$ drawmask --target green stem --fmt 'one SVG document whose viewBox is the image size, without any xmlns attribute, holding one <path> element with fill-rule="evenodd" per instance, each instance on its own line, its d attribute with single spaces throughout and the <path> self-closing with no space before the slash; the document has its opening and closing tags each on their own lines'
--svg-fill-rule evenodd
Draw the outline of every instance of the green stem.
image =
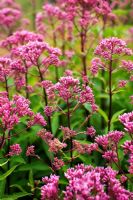
<svg viewBox="0 0 133 200">
<path fill-rule="evenodd" d="M 67 118 L 68 128 L 71 129 L 70 120 L 70 104 L 68 99 L 67 102 Z M 71 168 L 73 164 L 73 140 L 71 136 L 70 141 L 70 155 L 71 159 L 70 166 Z"/>
<path fill-rule="evenodd" d="M 8 100 L 9 98 L 9 94 L 8 81 L 6 75 L 5 77 L 5 86 L 7 94 Z M 10 176 L 8 176 L 7 179 L 7 193 L 10 194 Z M 10 144 L 10 130 L 8 133 L 8 138 L 7 151 L 9 154 Z M 10 168 L 10 161 L 8 161 L 7 168 L 8 171 Z M 3 136 L 3 142 L 5 138 L 4 139 L 5 135 L 5 132 Z M 9 159 L 9 156 L 8 157 Z"/>
<path fill-rule="evenodd" d="M 43 95 L 45 103 L 45 106 L 48 106 L 48 101 L 46 92 L 44 87 L 43 89 Z M 43 75 L 42 75 L 39 64 L 37 66 L 40 78 L 41 82 L 44 81 Z M 51 118 L 52 117 L 48 116 L 48 119 L 49 129 L 52 134 L 52 127 L 51 122 Z"/>
<path fill-rule="evenodd" d="M 108 121 L 108 131 L 110 131 L 111 125 L 112 110 L 112 58 L 111 58 L 109 66 L 109 106 Z"/>
</svg>

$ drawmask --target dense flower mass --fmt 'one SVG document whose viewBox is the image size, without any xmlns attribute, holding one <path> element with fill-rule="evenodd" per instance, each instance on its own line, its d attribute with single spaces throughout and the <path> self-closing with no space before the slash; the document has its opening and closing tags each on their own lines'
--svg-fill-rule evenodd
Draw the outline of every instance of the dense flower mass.
<svg viewBox="0 0 133 200">
<path fill-rule="evenodd" d="M 4 47 L 8 49 L 9 50 L 14 47 L 21 45 L 25 45 L 24 44 L 29 42 L 30 41 L 38 41 L 42 42 L 43 40 L 43 36 L 41 34 L 37 34 L 33 32 L 30 32 L 26 30 L 21 30 L 23 31 L 18 31 L 14 32 L 11 36 L 7 37 L 6 39 L 1 42 L 1 47 Z"/>
<path fill-rule="evenodd" d="M 111 37 L 113 38 L 103 39 L 101 42 L 97 47 L 95 51 L 95 54 L 98 55 L 107 60 L 112 60 L 114 55 L 130 55 L 132 54 L 132 50 L 126 47 L 128 46 L 126 45 L 125 41 L 122 40 L 117 38 Z"/>
<path fill-rule="evenodd" d="M 129 132 L 129 133 L 133 133 L 133 112 L 129 112 L 131 113 L 126 113 L 120 116 L 119 118 L 122 123 L 125 127 L 125 130 Z"/>
<path fill-rule="evenodd" d="M 15 95 L 13 98 L 13 100 L 9 101 L 9 99 L 4 97 L 0 97 L 0 116 L 2 124 L 3 129 L 6 130 L 12 130 L 14 126 L 14 125 L 18 124 L 21 118 L 22 117 L 27 115 L 27 116 L 31 117 L 33 114 L 33 113 L 29 107 L 30 102 L 26 99 L 24 97 Z"/>
<path fill-rule="evenodd" d="M 10 146 L 9 156 L 19 155 L 22 151 L 22 150 L 19 144 L 15 144 Z"/>
<path fill-rule="evenodd" d="M 12 69 L 11 64 L 12 60 L 10 58 L 6 57 L 0 57 L 0 81 L 4 82 L 7 77 L 11 75 L 11 71 Z"/>
<path fill-rule="evenodd" d="M 20 19 L 21 15 L 21 12 L 19 10 L 11 8 L 4 8 L 0 10 L 0 24 L 3 28 L 7 29 L 5 28 L 10 28 L 14 26 L 15 26 L 16 22 Z"/>
<path fill-rule="evenodd" d="M 60 50 L 58 48 L 54 48 L 50 47 L 47 43 L 39 41 L 31 41 L 24 45 L 17 48 L 13 48 L 12 53 L 13 56 L 16 57 L 18 56 L 21 59 L 25 62 L 27 66 L 31 66 L 33 65 L 37 66 L 40 65 L 40 64 L 39 58 L 41 57 L 44 52 L 45 54 L 45 52 L 49 54 L 49 56 L 43 58 L 42 62 L 41 63 L 42 64 L 47 67 L 50 65 L 58 65 L 59 60 L 58 57 L 60 54 Z"/>
<path fill-rule="evenodd" d="M 45 185 L 41 187 L 41 199 L 44 200 L 46 199 L 53 200 L 53 197 L 55 200 L 58 196 L 58 185 L 59 177 L 55 175 L 51 175 L 50 178 L 46 177 L 42 178 L 42 180 L 45 184 Z"/>
<path fill-rule="evenodd" d="M 65 195 L 65 200 L 69 200 L 74 198 L 75 196 L 77 200 L 78 199 L 112 199 L 110 198 L 119 199 L 123 198 L 126 199 L 130 199 L 130 198 L 132 194 L 128 191 L 123 188 L 120 183 L 116 178 L 117 172 L 113 170 L 109 167 L 108 168 L 104 168 L 100 167 L 94 168 L 90 166 L 79 165 L 74 168 L 68 169 L 67 173 L 65 173 L 66 178 L 69 180 L 69 184 L 66 188 L 66 191 L 64 191 Z M 108 188 L 106 193 L 105 189 L 107 184 Z"/>
<path fill-rule="evenodd" d="M 44 1 L 40 0 L 19 1 L 15 0 L 0 0 L 0 199 L 19 199 L 64 200 L 133 200 L 133 113 L 132 109 L 133 103 L 133 94 L 132 90 L 133 82 L 133 2 L 129 0 L 51 0 Z"/>
</svg>

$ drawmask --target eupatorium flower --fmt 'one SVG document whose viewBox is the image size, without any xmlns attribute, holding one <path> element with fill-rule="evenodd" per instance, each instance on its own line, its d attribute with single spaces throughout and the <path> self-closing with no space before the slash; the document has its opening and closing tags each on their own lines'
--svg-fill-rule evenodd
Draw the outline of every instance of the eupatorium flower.
<svg viewBox="0 0 133 200">
<path fill-rule="evenodd" d="M 11 77 L 12 71 L 12 65 L 11 67 L 12 60 L 10 58 L 6 57 L 0 57 L 0 81 L 5 82 L 5 78 L 6 80 L 10 75 Z"/>
<path fill-rule="evenodd" d="M 103 63 L 102 63 L 100 58 L 94 58 L 91 62 L 91 72 L 93 76 L 96 76 L 100 67 L 102 70 L 104 68 Z"/>
<path fill-rule="evenodd" d="M 104 158 L 108 161 L 114 163 L 112 162 L 117 162 L 118 160 L 117 153 L 114 151 L 111 150 L 104 152 L 105 153 L 101 156 Z"/>
<path fill-rule="evenodd" d="M 47 123 L 44 118 L 40 113 L 36 113 L 38 114 L 34 114 L 32 117 L 32 118 L 28 123 L 28 127 L 30 127 L 36 124 L 43 126 L 46 126 L 47 124 Z"/>
<path fill-rule="evenodd" d="M 91 137 L 94 137 L 96 132 L 96 131 L 93 126 L 91 126 L 87 128 L 86 134 Z"/>
<path fill-rule="evenodd" d="M 45 115 L 47 116 L 51 116 L 53 112 L 53 107 L 51 106 L 45 106 L 44 111 Z"/>
<path fill-rule="evenodd" d="M 62 130 L 63 134 L 63 140 L 70 139 L 72 137 L 76 136 L 77 135 L 76 131 L 72 130 L 67 127 L 65 127 L 61 126 L 60 129 Z"/>
<path fill-rule="evenodd" d="M 36 28 L 39 33 L 44 34 L 46 33 L 46 27 L 43 22 L 44 20 L 44 13 L 42 12 L 38 12 L 36 15 L 35 24 L 36 22 Z"/>
<path fill-rule="evenodd" d="M 33 144 L 32 146 L 28 146 L 26 152 L 26 156 L 34 156 L 35 154 L 35 146 Z"/>
<path fill-rule="evenodd" d="M 20 20 L 21 15 L 21 11 L 17 9 L 6 7 L 8 8 L 4 8 L 0 10 L 0 25 L 5 29 L 9 29 L 14 27 L 15 26 L 17 21 Z"/>
<path fill-rule="evenodd" d="M 98 136 L 95 138 L 95 142 L 99 144 L 103 149 L 107 149 L 109 144 L 108 138 L 107 135 L 102 135 L 104 136 Z"/>
<path fill-rule="evenodd" d="M 115 171 L 110 167 L 105 168 L 101 167 L 98 167 L 94 168 L 91 166 L 85 166 L 83 164 L 79 165 L 78 165 L 73 168 L 68 169 L 65 175 L 69 182 L 68 186 L 66 186 L 66 190 L 64 192 L 65 195 L 64 200 L 71 200 L 75 198 L 78 199 L 93 199 L 91 200 L 98 199 L 103 199 L 105 200 L 114 199 L 118 200 L 123 199 L 127 200 L 131 198 L 132 193 L 125 189 L 117 178 L 117 172 Z"/>
<path fill-rule="evenodd" d="M 64 166 L 65 163 L 64 162 L 62 159 L 58 159 L 57 157 L 54 157 L 54 162 L 52 163 L 52 167 L 54 170 L 58 170 L 63 166 Z"/>
<path fill-rule="evenodd" d="M 9 155 L 8 153 L 9 156 L 20 155 L 20 154 L 22 151 L 21 146 L 20 148 L 20 144 L 14 144 L 10 146 Z"/>
<path fill-rule="evenodd" d="M 58 185 L 59 177 L 55 175 L 51 175 L 50 178 L 46 177 L 42 178 L 42 180 L 45 184 L 45 185 L 41 187 L 41 200 L 46 200 L 46 199 L 50 200 L 57 199 L 58 195 Z"/>
<path fill-rule="evenodd" d="M 110 131 L 107 135 L 107 136 L 109 140 L 109 142 L 113 142 L 114 144 L 118 144 L 119 141 L 123 138 L 124 134 L 124 132 L 115 130 L 116 131 Z"/>
<path fill-rule="evenodd" d="M 33 113 L 29 107 L 30 102 L 26 99 L 24 97 L 15 95 L 11 101 L 6 97 L 0 97 L 0 116 L 4 130 L 12 130 L 14 126 L 14 125 L 18 124 L 21 118 L 22 117 L 27 115 L 27 116 L 31 117 Z"/>
<path fill-rule="evenodd" d="M 133 112 L 129 112 L 131 113 L 125 113 L 119 117 L 119 119 L 124 126 L 125 126 L 125 130 L 130 133 L 133 133 Z"/>
<path fill-rule="evenodd" d="M 80 91 L 80 96 L 79 101 L 81 104 L 88 103 L 92 104 L 92 106 L 95 102 L 94 96 L 92 90 L 89 86 L 84 86 L 81 92 Z"/>
<path fill-rule="evenodd" d="M 50 151 L 56 154 L 57 153 L 64 148 L 66 148 L 67 144 L 65 143 L 60 142 L 59 139 L 55 138 L 54 139 L 49 141 L 48 146 L 49 144 L 49 151 Z"/>
<path fill-rule="evenodd" d="M 128 71 L 128 72 L 132 72 L 133 70 L 133 62 L 132 61 L 128 61 L 124 60 L 122 62 L 122 68 Z"/>
<path fill-rule="evenodd" d="M 126 86 L 127 82 L 126 80 L 119 80 L 118 85 L 119 88 L 122 88 Z"/>
<path fill-rule="evenodd" d="M 67 101 L 71 99 L 75 99 L 79 92 L 79 80 L 72 77 L 73 76 L 68 76 L 66 77 L 61 77 L 58 83 L 56 84 L 55 85 L 55 89 L 58 93 L 58 94 L 63 100 L 67 102 Z"/>
<path fill-rule="evenodd" d="M 30 42 L 29 42 L 25 45 L 19 47 L 12 50 L 12 54 L 14 57 L 18 57 L 23 60 L 26 64 L 28 66 L 36 65 L 34 66 L 44 65 L 45 67 L 45 69 L 41 69 L 41 73 L 46 71 L 46 68 L 50 65 L 58 65 L 59 58 L 58 58 L 60 54 L 60 50 L 58 48 L 54 48 L 50 47 L 47 43 L 38 41 Z M 46 56 L 42 56 L 44 57 L 41 59 L 40 59 L 43 53 L 46 53 Z"/>
<path fill-rule="evenodd" d="M 97 47 L 95 51 L 95 54 L 100 56 L 106 60 L 112 60 L 114 55 L 130 55 L 132 54 L 132 50 L 128 48 L 127 47 L 126 42 L 122 40 L 114 37 L 111 38 L 103 39 Z"/>
<path fill-rule="evenodd" d="M 8 49 L 9 50 L 14 47 L 16 47 L 22 45 L 31 41 L 36 41 L 43 42 L 43 36 L 41 34 L 37 34 L 33 32 L 30 32 L 26 30 L 21 30 L 23 31 L 17 31 L 12 34 L 12 35 L 1 41 L 0 45 L 3 47 Z"/>
<path fill-rule="evenodd" d="M 42 141 L 43 140 L 47 143 L 49 143 L 53 138 L 53 134 L 52 136 L 51 132 L 50 132 L 45 129 L 40 130 L 37 134 L 41 139 L 42 137 Z"/>
</svg>

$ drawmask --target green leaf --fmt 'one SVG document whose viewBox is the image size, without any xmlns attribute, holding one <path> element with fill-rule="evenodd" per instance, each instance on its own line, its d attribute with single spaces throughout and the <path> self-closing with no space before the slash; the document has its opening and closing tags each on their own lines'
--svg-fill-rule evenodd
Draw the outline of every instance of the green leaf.
<svg viewBox="0 0 133 200">
<path fill-rule="evenodd" d="M 133 191 L 133 185 L 131 181 L 129 179 L 128 184 L 128 189 L 129 191 Z"/>
<path fill-rule="evenodd" d="M 29 172 L 29 182 L 31 187 L 33 188 L 34 186 L 34 180 L 33 175 L 33 171 L 32 168 Z"/>
<path fill-rule="evenodd" d="M 97 98 L 101 98 L 104 99 L 102 98 L 107 99 L 108 97 L 108 95 L 106 94 L 101 94 L 97 95 Z"/>
<path fill-rule="evenodd" d="M 52 118 L 52 131 L 54 135 L 55 135 L 59 127 L 59 116 L 55 114 Z"/>
<path fill-rule="evenodd" d="M 4 162 L 5 163 L 0 164 L 0 168 L 1 167 L 7 164 L 9 160 L 9 159 Z"/>
<path fill-rule="evenodd" d="M 6 180 L 2 180 L 1 182 L 0 180 L 0 198 L 2 198 L 4 194 L 5 190 Z"/>
<path fill-rule="evenodd" d="M 100 108 L 98 110 L 99 114 L 103 117 L 106 122 L 108 122 L 108 117 L 106 113 Z"/>
<path fill-rule="evenodd" d="M 124 109 L 122 110 L 117 112 L 112 116 L 111 123 L 117 122 L 118 120 L 119 115 L 120 115 L 125 112 L 126 109 Z"/>
<path fill-rule="evenodd" d="M 90 113 L 91 111 L 91 105 L 87 103 L 83 104 L 83 105 L 87 111 L 88 110 Z"/>
<path fill-rule="evenodd" d="M 32 195 L 31 193 L 23 192 L 18 192 L 20 193 L 15 193 L 11 195 L 6 196 L 0 199 L 1 200 L 18 200 L 19 198 Z"/>
<path fill-rule="evenodd" d="M 17 184 L 14 184 L 9 187 L 13 188 L 12 187 L 18 188 L 21 192 L 25 192 L 26 194 L 26 192 L 23 188 L 22 186 L 21 188 L 21 186 Z"/>
<path fill-rule="evenodd" d="M 16 165 L 17 163 L 21 164 L 25 164 L 26 163 L 24 159 L 22 157 L 18 156 L 14 156 L 11 158 L 11 162 L 12 160 Z"/>
<path fill-rule="evenodd" d="M 9 170 L 5 173 L 1 175 L 0 176 L 0 181 L 6 179 L 6 177 L 7 177 L 15 170 L 18 165 L 13 166 L 10 170 Z"/>
<path fill-rule="evenodd" d="M 61 179 L 63 180 L 59 180 L 59 184 L 62 185 L 67 185 L 68 183 L 68 181 L 66 180 Z"/>
</svg>

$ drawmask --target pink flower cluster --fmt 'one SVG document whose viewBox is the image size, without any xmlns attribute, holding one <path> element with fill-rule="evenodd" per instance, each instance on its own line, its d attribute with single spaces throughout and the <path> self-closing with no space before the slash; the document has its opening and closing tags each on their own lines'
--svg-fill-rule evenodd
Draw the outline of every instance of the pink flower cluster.
<svg viewBox="0 0 133 200">
<path fill-rule="evenodd" d="M 91 72 L 93 76 L 96 76 L 99 70 L 99 68 L 104 69 L 103 63 L 102 63 L 100 58 L 94 58 L 91 62 Z"/>
<path fill-rule="evenodd" d="M 36 157 L 36 158 L 40 159 L 40 157 L 39 156 L 35 154 L 35 146 L 33 145 L 29 146 L 28 145 L 26 152 L 26 156 Z"/>
<path fill-rule="evenodd" d="M 10 146 L 10 150 L 8 155 L 10 156 L 19 155 L 21 155 L 19 154 L 23 151 L 22 150 L 20 146 L 20 144 L 14 144 Z"/>
<path fill-rule="evenodd" d="M 5 82 L 5 78 L 6 80 L 10 75 L 11 77 L 12 72 L 11 74 L 12 70 L 12 65 L 11 67 L 12 60 L 10 58 L 6 57 L 0 57 L 0 81 Z"/>
<path fill-rule="evenodd" d="M 126 131 L 132 134 L 133 132 L 133 112 L 129 112 L 131 113 L 125 113 L 119 117 L 119 119 L 124 126 Z"/>
<path fill-rule="evenodd" d="M 129 173 L 133 174 L 133 142 L 131 141 L 125 141 L 123 145 L 122 144 L 123 151 L 124 149 L 124 154 L 129 154 L 129 160 L 128 158 L 129 166 L 129 170 L 128 168 Z"/>
<path fill-rule="evenodd" d="M 127 47 L 126 43 L 122 40 L 114 37 L 111 38 L 103 39 L 97 47 L 95 51 L 95 54 L 100 56 L 106 60 L 112 60 L 115 58 L 112 56 L 117 55 L 132 55 L 132 50 L 128 48 Z"/>
<path fill-rule="evenodd" d="M 11 7 L 11 8 L 20 9 L 20 5 L 15 2 L 15 0 L 1 0 L 0 4 L 0 8 Z"/>
<path fill-rule="evenodd" d="M 6 97 L 0 97 L 0 116 L 2 123 L 3 129 L 6 130 L 12 130 L 14 126 L 14 125 L 18 124 L 21 118 L 22 117 L 27 115 L 27 116 L 31 117 L 33 113 L 29 107 L 30 102 L 26 99 L 24 97 L 15 95 L 13 98 L 13 100 L 9 101 L 10 100 Z"/>
<path fill-rule="evenodd" d="M 96 133 L 96 131 L 93 126 L 91 126 L 87 128 L 86 134 L 91 137 L 94 137 Z"/>
<path fill-rule="evenodd" d="M 117 145 L 120 140 L 121 140 L 124 135 L 125 134 L 121 131 L 118 131 L 117 130 L 109 132 L 107 135 L 98 136 L 95 138 L 95 142 L 103 148 L 104 150 L 108 148 L 110 144 L 112 144 Z"/>
<path fill-rule="evenodd" d="M 124 60 L 122 62 L 122 68 L 126 70 L 130 73 L 133 71 L 133 62 L 132 61 L 128 61 Z"/>
<path fill-rule="evenodd" d="M 74 140 L 73 141 L 73 150 L 77 151 L 79 154 L 86 154 L 84 153 L 89 154 L 91 154 L 93 151 L 97 151 L 98 149 L 98 145 L 95 143 L 87 144 L 83 144 L 78 141 Z"/>
<path fill-rule="evenodd" d="M 92 111 L 96 111 L 97 110 L 97 106 L 95 105 L 95 101 L 94 96 L 92 90 L 89 86 L 85 86 L 83 83 L 82 87 L 80 87 L 79 82 L 79 80 L 74 78 L 75 77 L 69 76 L 63 76 L 65 77 L 61 77 L 58 83 L 55 84 L 53 88 L 54 88 L 55 92 L 59 96 L 66 102 L 73 100 L 77 100 L 80 104 L 89 103 L 92 105 Z"/>
<path fill-rule="evenodd" d="M 65 127 L 61 126 L 60 129 L 62 130 L 63 134 L 63 140 L 69 139 L 77 135 L 76 131 L 72 130 L 67 127 Z"/>
<path fill-rule="evenodd" d="M 79 80 L 72 77 L 73 76 L 68 76 L 66 77 L 61 77 L 58 83 L 56 84 L 55 85 L 55 89 L 58 93 L 58 94 L 63 100 L 67 102 L 68 100 L 72 99 L 76 99 L 79 92 L 80 91 L 79 86 Z"/>
<path fill-rule="evenodd" d="M 17 9 L 11 8 L 4 8 L 0 10 L 0 26 L 2 26 L 5 30 L 11 28 L 15 26 L 18 20 L 20 20 L 21 16 L 21 11 Z"/>
<path fill-rule="evenodd" d="M 53 112 L 53 107 L 51 106 L 45 106 L 44 111 L 45 115 L 47 116 L 51 116 Z"/>
<path fill-rule="evenodd" d="M 65 165 L 64 161 L 61 159 L 56 158 L 58 157 L 54 157 L 54 162 L 52 163 L 52 167 L 54 170 L 58 170 Z"/>
<path fill-rule="evenodd" d="M 28 127 L 30 127 L 36 124 L 43 126 L 46 126 L 47 124 L 47 123 L 43 116 L 39 113 L 35 114 L 33 114 L 31 118 L 28 122 Z"/>
<path fill-rule="evenodd" d="M 18 57 L 24 61 L 26 62 L 27 66 L 29 66 L 33 65 L 37 66 L 41 63 L 40 62 L 39 60 L 43 53 L 46 53 L 50 55 L 48 56 L 43 58 L 41 64 L 45 65 L 47 68 L 50 65 L 54 64 L 57 65 L 59 60 L 58 57 L 60 55 L 60 51 L 59 49 L 50 47 L 47 43 L 36 41 L 28 42 L 28 44 L 21 46 L 17 48 L 14 48 L 12 51 L 13 56 Z"/>
<path fill-rule="evenodd" d="M 64 200 L 71 200 L 75 198 L 78 199 L 93 199 L 91 200 L 98 199 L 103 199 L 105 200 L 114 199 L 118 200 L 123 199 L 127 200 L 131 198 L 132 193 L 127 190 L 124 189 L 120 182 L 116 177 L 117 176 L 117 172 L 113 170 L 113 169 L 109 167 L 105 168 L 101 167 L 97 167 L 95 168 L 91 166 L 85 166 L 83 164 L 79 165 L 78 165 L 73 168 L 68 169 L 65 175 L 69 182 L 69 183 L 64 192 L 65 195 Z M 107 190 L 105 189 L 107 186 Z"/>
<path fill-rule="evenodd" d="M 46 177 L 42 178 L 43 183 L 45 183 L 45 185 L 41 187 L 41 200 L 46 200 L 46 199 L 50 200 L 57 199 L 58 197 L 58 187 L 59 177 L 55 175 L 51 175 L 50 178 Z"/>
<path fill-rule="evenodd" d="M 21 30 L 23 31 L 17 31 L 13 33 L 13 34 L 2 41 L 1 42 L 1 47 L 7 48 L 9 50 L 12 48 L 22 45 L 31 41 L 37 41 L 42 42 L 43 40 L 43 36 L 41 34 L 37 34 L 33 32 L 30 32 L 26 30 Z"/>
<path fill-rule="evenodd" d="M 45 4 L 44 3 L 43 9 L 44 13 L 44 17 L 47 18 L 47 17 L 52 18 L 54 17 L 55 20 L 55 16 L 57 19 L 61 19 L 62 20 L 66 18 L 66 13 L 62 11 L 59 7 L 55 6 L 54 6 L 51 4 L 47 4 L 49 3 Z"/>
<path fill-rule="evenodd" d="M 40 130 L 37 134 L 39 137 L 47 143 L 49 143 L 53 138 L 53 134 L 52 136 L 51 132 L 50 132 L 45 129 L 41 129 L 43 130 Z"/>
<path fill-rule="evenodd" d="M 36 134 L 41 138 L 47 143 L 49 147 L 49 151 L 54 153 L 55 154 L 62 150 L 64 148 L 66 148 L 67 144 L 62 142 L 59 142 L 61 141 L 57 138 L 54 138 L 52 134 L 50 134 L 52 133 L 44 129 L 43 129 Z"/>
</svg>

